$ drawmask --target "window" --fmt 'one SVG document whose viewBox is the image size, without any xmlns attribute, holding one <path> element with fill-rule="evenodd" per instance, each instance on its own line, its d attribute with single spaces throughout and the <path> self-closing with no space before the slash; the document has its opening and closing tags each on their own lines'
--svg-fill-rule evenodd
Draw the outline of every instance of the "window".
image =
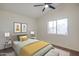
<svg viewBox="0 0 79 59">
<path fill-rule="evenodd" d="M 49 29 L 48 27 L 48 33 L 56 33 L 56 21 L 50 21 L 48 24 Z"/>
<path fill-rule="evenodd" d="M 67 34 L 68 30 L 67 32 L 67 25 L 68 27 L 67 22 L 67 18 L 59 20 L 57 20 L 57 34 L 63 34 L 63 35 Z"/>
<path fill-rule="evenodd" d="M 56 34 L 67 35 L 68 33 L 68 20 L 69 19 L 65 18 L 63 19 L 62 19 L 54 21 L 49 21 L 48 24 L 48 33 Z"/>
</svg>

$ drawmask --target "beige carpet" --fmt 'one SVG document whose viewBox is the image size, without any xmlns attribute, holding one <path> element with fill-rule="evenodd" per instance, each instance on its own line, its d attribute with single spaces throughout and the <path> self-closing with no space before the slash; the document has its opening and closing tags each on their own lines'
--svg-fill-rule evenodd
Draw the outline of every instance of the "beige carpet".
<svg viewBox="0 0 79 59">
<path fill-rule="evenodd" d="M 59 56 L 70 56 L 70 52 L 66 51 L 61 49 L 55 48 L 55 51 L 59 53 Z"/>
</svg>

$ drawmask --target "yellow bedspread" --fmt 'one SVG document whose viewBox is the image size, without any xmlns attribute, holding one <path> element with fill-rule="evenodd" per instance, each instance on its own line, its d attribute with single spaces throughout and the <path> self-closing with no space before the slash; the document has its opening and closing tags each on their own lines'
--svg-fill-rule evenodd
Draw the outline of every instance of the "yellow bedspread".
<svg viewBox="0 0 79 59">
<path fill-rule="evenodd" d="M 41 49 L 48 45 L 48 43 L 43 41 L 39 41 L 25 46 L 21 49 L 20 54 L 22 56 L 30 56 L 34 54 L 40 50 Z"/>
</svg>

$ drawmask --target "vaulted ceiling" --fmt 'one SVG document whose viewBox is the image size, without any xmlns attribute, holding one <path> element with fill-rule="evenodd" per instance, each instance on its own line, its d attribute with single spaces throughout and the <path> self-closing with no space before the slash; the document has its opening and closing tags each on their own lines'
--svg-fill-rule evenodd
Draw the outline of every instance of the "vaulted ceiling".
<svg viewBox="0 0 79 59">
<path fill-rule="evenodd" d="M 5 10 L 7 11 L 16 13 L 27 16 L 27 17 L 34 18 L 35 19 L 40 17 L 43 16 L 42 10 L 44 7 L 45 6 L 36 7 L 32 6 L 38 4 L 44 4 L 42 3 L 0 3 L 0 9 Z M 53 10 L 48 8 L 47 8 L 44 13 L 48 13 L 46 12 Z M 60 4 L 51 4 L 56 7 Z"/>
</svg>

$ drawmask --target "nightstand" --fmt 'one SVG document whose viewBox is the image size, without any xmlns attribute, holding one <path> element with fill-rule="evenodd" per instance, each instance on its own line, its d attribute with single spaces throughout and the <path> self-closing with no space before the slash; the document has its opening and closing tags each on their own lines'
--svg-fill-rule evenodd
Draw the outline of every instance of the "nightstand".
<svg viewBox="0 0 79 59">
<path fill-rule="evenodd" d="M 5 42 L 4 46 L 4 50 L 6 48 L 12 47 L 12 43 L 10 39 L 8 42 Z"/>
</svg>

